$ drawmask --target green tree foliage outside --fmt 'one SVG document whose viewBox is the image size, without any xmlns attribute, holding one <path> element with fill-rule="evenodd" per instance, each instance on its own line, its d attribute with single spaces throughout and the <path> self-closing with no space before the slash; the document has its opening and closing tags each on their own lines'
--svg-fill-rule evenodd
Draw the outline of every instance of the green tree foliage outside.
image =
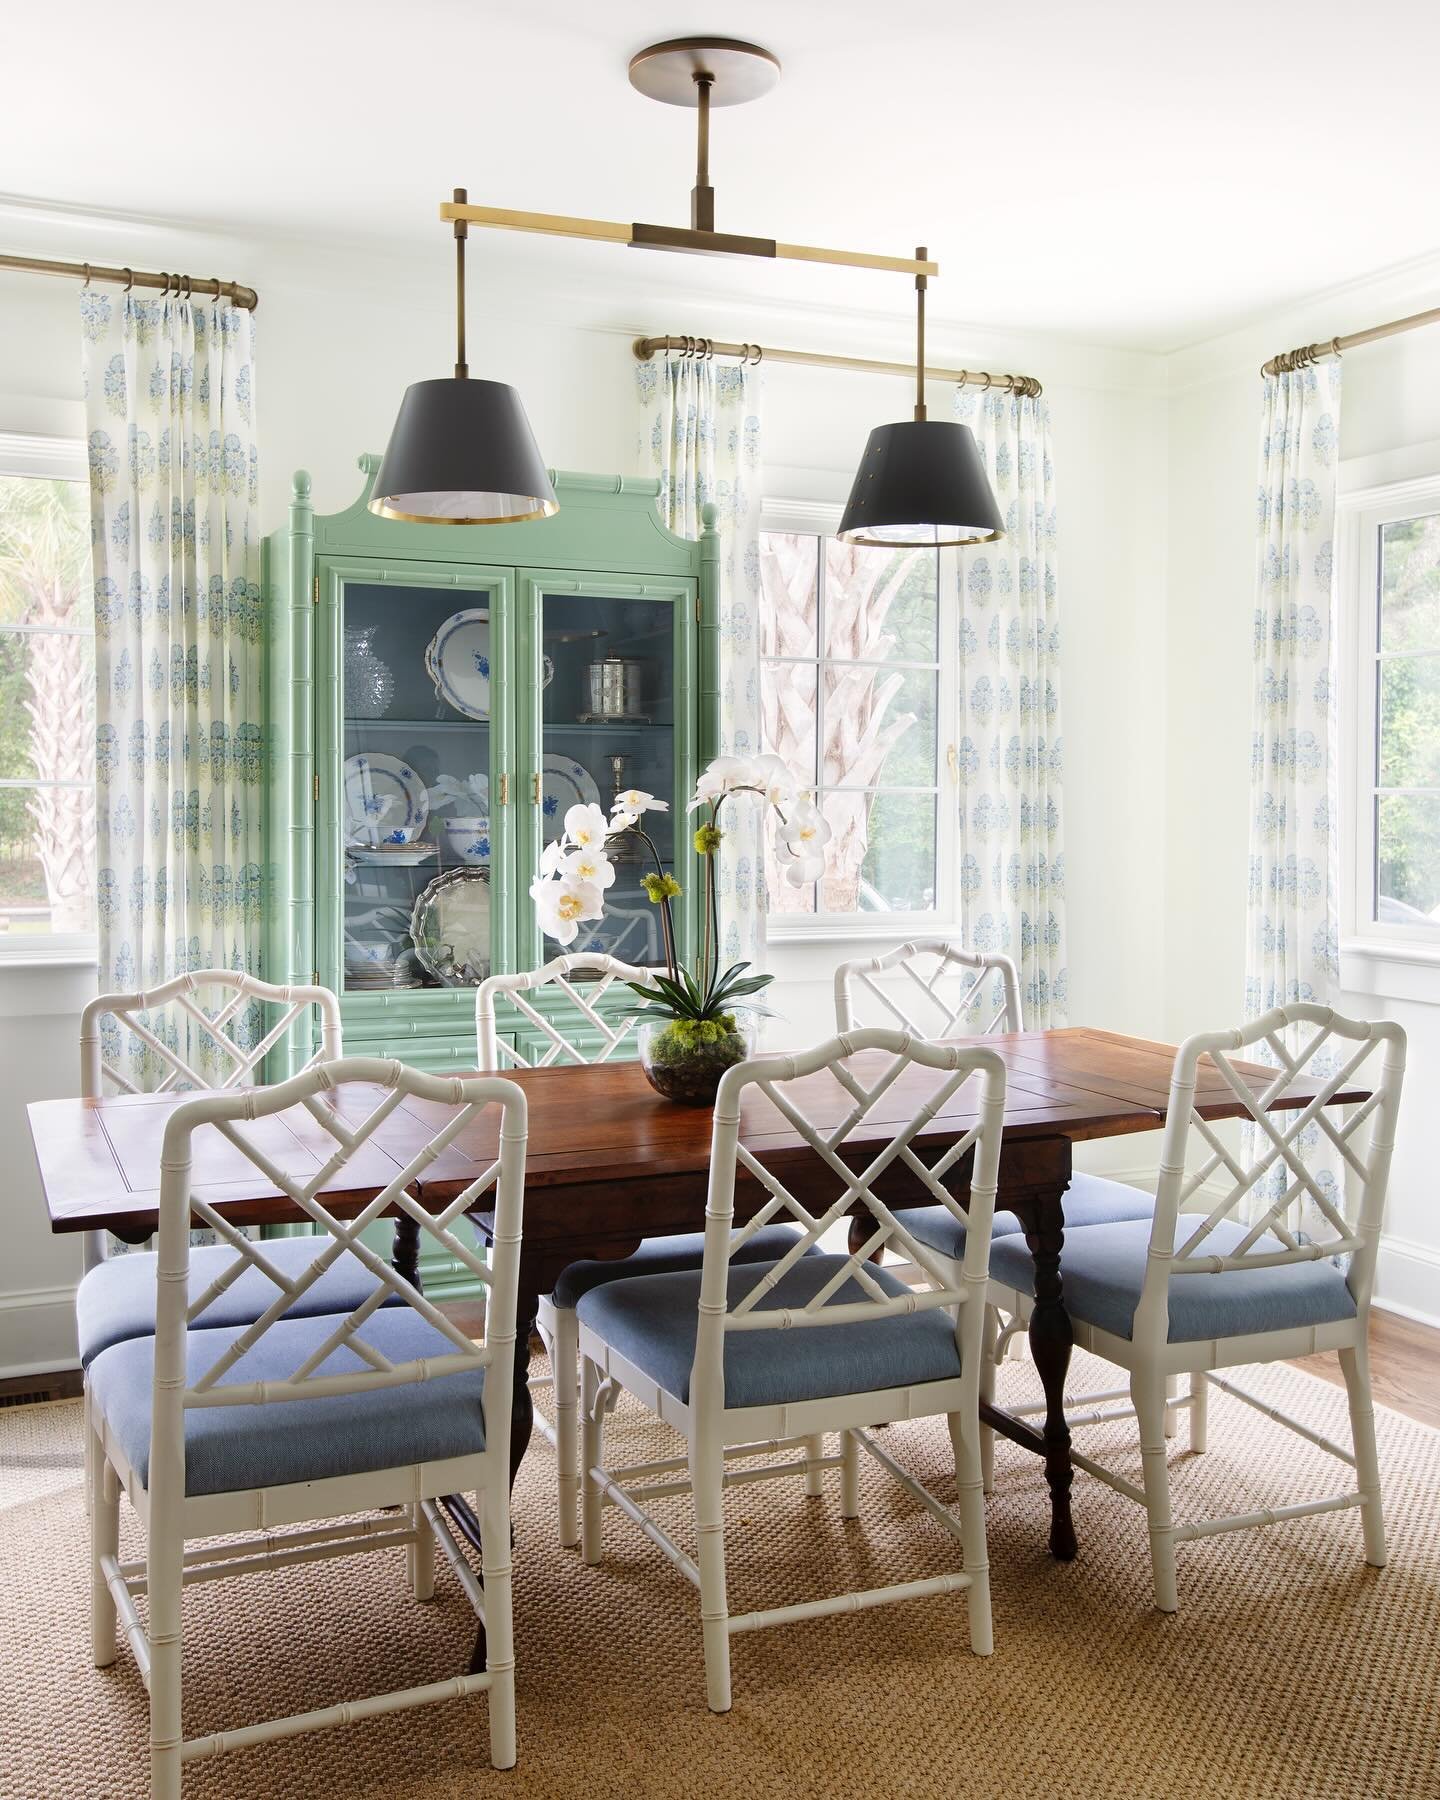
<svg viewBox="0 0 1440 1800">
<path fill-rule="evenodd" d="M 1440 919 L 1440 514 L 1436 514 L 1389 524 L 1382 528 L 1379 650 L 1383 652 L 1378 680 L 1380 721 L 1377 786 L 1429 791 L 1380 794 L 1377 799 L 1378 896 Z"/>
</svg>

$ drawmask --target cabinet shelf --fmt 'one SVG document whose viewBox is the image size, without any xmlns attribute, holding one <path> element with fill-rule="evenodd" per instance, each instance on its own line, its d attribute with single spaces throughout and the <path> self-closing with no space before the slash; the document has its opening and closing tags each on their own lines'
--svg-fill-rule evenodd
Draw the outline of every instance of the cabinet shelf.
<svg viewBox="0 0 1440 1800">
<path fill-rule="evenodd" d="M 673 732 L 674 724 L 668 721 L 623 722 L 619 721 L 595 724 L 556 722 L 546 720 L 541 723 L 542 736 L 607 734 L 626 735 L 658 731 Z"/>
<path fill-rule="evenodd" d="M 490 721 L 458 719 L 413 719 L 382 717 L 347 717 L 343 721 L 346 731 L 381 730 L 387 729 L 431 732 L 436 731 L 449 732 L 462 730 L 475 731 L 489 731 Z"/>
</svg>

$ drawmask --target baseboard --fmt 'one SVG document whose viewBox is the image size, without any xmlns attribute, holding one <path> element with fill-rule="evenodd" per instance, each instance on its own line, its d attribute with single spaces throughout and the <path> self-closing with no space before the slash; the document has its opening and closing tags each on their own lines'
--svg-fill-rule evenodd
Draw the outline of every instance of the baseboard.
<svg viewBox="0 0 1440 1800">
<path fill-rule="evenodd" d="M 1373 1304 L 1382 1309 L 1432 1327 L 1440 1328 L 1440 1250 L 1413 1240 L 1382 1234 L 1377 1265 L 1376 1287 Z"/>
<path fill-rule="evenodd" d="M 75 1287 L 69 1284 L 0 1294 L 0 1382 L 76 1369 L 78 1362 L 74 1304 Z"/>
</svg>

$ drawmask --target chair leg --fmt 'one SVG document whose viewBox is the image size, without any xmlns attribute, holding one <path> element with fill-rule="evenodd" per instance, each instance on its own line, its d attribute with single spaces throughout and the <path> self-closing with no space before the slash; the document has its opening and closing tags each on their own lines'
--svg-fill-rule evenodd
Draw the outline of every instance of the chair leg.
<svg viewBox="0 0 1440 1800">
<path fill-rule="evenodd" d="M 708 1702 L 711 1711 L 725 1714 L 731 1707 L 730 1653 L 723 1517 L 723 1449 L 718 1439 L 690 1443 L 689 1464 L 697 1534 L 703 1640 Z"/>
<path fill-rule="evenodd" d="M 89 1488 L 91 1555 L 91 1613 L 93 1662 L 98 1669 L 108 1667 L 115 1662 L 117 1617 L 114 1601 L 100 1566 L 100 1557 L 118 1555 L 119 1531 L 119 1482 L 90 1421 L 87 1403 L 86 1418 L 86 1459 Z"/>
<path fill-rule="evenodd" d="M 994 1306 L 988 1303 L 984 1306 L 981 1347 L 981 1365 L 979 1373 L 979 1398 L 985 1403 L 994 1404 L 997 1364 L 996 1352 L 1000 1326 L 1000 1315 Z M 980 1427 L 980 1458 L 984 1493 L 988 1496 L 993 1490 L 994 1444 L 995 1435 L 992 1429 L 982 1423 Z"/>
<path fill-rule="evenodd" d="M 1131 1372 L 1130 1389 L 1139 1425 L 1142 1451 L 1143 1478 L 1149 1524 L 1155 1606 L 1163 1612 L 1173 1613 L 1178 1609 L 1174 1544 L 1165 1431 L 1167 1404 L 1167 1378 L 1149 1370 L 1136 1369 Z"/>
<path fill-rule="evenodd" d="M 550 1353 L 553 1381 L 553 1420 L 555 1429 L 558 1481 L 559 1541 L 562 1547 L 574 1547 L 580 1540 L 578 1517 L 580 1481 L 578 1320 L 573 1308 L 555 1308 L 555 1331 Z"/>
<path fill-rule="evenodd" d="M 823 1493 L 823 1470 L 811 1467 L 806 1470 L 804 1478 L 804 1492 L 807 1497 L 820 1497 Z M 806 1441 L 805 1451 L 807 1462 L 813 1462 L 825 1456 L 825 1435 L 817 1433 L 809 1436 Z"/>
<path fill-rule="evenodd" d="M 1362 1516 L 1366 1562 L 1375 1567 L 1385 1567 L 1387 1554 L 1367 1344 L 1363 1341 L 1339 1350 L 1338 1356 L 1347 1391 L 1359 1493 L 1363 1495 Z"/>
<path fill-rule="evenodd" d="M 587 1358 L 581 1358 L 581 1548 L 583 1561 L 592 1567 L 601 1560 L 602 1493 L 590 1474 L 593 1469 L 603 1466 L 604 1448 L 604 1410 L 599 1401 L 600 1374 L 597 1366 Z"/>
<path fill-rule="evenodd" d="M 988 1567 L 988 1558 L 978 1419 L 974 1414 L 956 1412 L 947 1416 L 952 1445 L 961 1524 L 964 1572 L 972 1578 L 967 1594 L 971 1648 L 976 1655 L 989 1656 L 993 1649 L 993 1632 Z"/>
<path fill-rule="evenodd" d="M 492 1679 L 488 1692 L 491 1763 L 495 1769 L 512 1769 L 517 1758 L 514 1653 L 511 1580 L 512 1557 L 508 1483 L 502 1474 L 490 1483 L 478 1497 L 482 1548 L 482 1569 L 485 1603 L 486 1668 Z"/>
<path fill-rule="evenodd" d="M 858 1443 L 853 1432 L 848 1430 L 841 1433 L 841 1517 L 848 1519 L 858 1519 L 860 1510 L 859 1483 L 859 1454 Z"/>
<path fill-rule="evenodd" d="M 159 1528 L 152 1512 L 147 1559 L 147 1586 L 149 1599 L 151 1800 L 182 1800 L 181 1599 L 184 1542 L 177 1532 Z"/>
<path fill-rule="evenodd" d="M 421 1603 L 434 1598 L 436 1545 L 434 1533 L 419 1504 L 415 1503 L 410 1508 L 412 1528 L 416 1531 L 416 1541 L 407 1548 L 408 1575 L 414 1598 Z"/>
<path fill-rule="evenodd" d="M 1168 1439 L 1173 1439 L 1178 1433 L 1178 1409 L 1173 1403 L 1180 1398 L 1180 1379 L 1178 1375 L 1172 1374 L 1165 1378 L 1165 1394 L 1167 1403 L 1164 1418 L 1164 1436 Z"/>
<path fill-rule="evenodd" d="M 1193 1454 L 1202 1454 L 1208 1450 L 1208 1414 L 1210 1385 L 1207 1377 L 1203 1371 L 1193 1371 L 1190 1376 L 1189 1449 Z"/>
</svg>

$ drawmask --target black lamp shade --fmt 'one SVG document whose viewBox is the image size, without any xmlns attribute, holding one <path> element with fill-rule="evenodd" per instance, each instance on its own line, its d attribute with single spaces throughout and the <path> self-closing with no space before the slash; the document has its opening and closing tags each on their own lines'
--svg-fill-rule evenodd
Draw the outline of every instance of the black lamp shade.
<svg viewBox="0 0 1440 1800">
<path fill-rule="evenodd" d="M 871 430 L 837 535 L 847 542 L 896 547 L 942 547 L 991 541 L 1003 536 L 1003 523 L 971 430 L 958 422 L 915 420 L 882 425 Z"/>
<path fill-rule="evenodd" d="M 411 522 L 441 524 L 496 524 L 548 517 L 558 511 L 558 502 L 517 391 L 509 385 L 493 381 L 453 377 L 420 381 L 407 389 L 375 481 L 368 509 L 383 517 Z"/>
</svg>

